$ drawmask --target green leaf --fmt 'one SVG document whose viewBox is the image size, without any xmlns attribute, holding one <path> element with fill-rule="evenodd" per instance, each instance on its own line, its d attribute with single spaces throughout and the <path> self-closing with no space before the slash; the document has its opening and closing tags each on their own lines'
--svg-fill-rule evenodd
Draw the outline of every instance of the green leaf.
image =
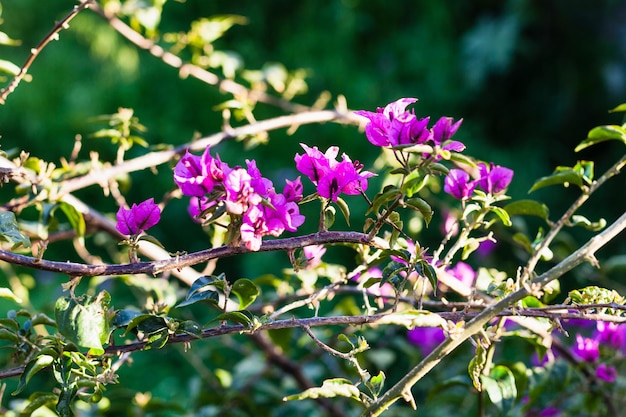
<svg viewBox="0 0 626 417">
<path fill-rule="evenodd" d="M 187 320 L 180 323 L 177 329 L 177 332 L 200 338 L 202 337 L 202 330 L 201 326 L 197 323 L 191 320 Z"/>
<path fill-rule="evenodd" d="M 14 76 L 18 74 L 20 71 L 20 67 L 7 60 L 0 59 L 0 73 L 6 73 Z"/>
<path fill-rule="evenodd" d="M 223 313 L 216 317 L 215 319 L 211 320 L 212 322 L 219 321 L 227 321 L 243 325 L 247 327 L 253 327 L 254 322 L 254 318 L 250 312 L 243 310 L 245 311 L 234 311 Z"/>
<path fill-rule="evenodd" d="M 23 372 L 20 377 L 18 385 L 16 389 L 11 395 L 16 395 L 23 391 L 23 390 L 32 377 L 38 372 L 51 366 L 56 358 L 54 356 L 47 354 L 40 354 L 27 363 Z"/>
<path fill-rule="evenodd" d="M 501 365 L 500 365 L 494 367 L 489 375 L 481 375 L 481 382 L 491 401 L 500 411 L 500 416 L 505 417 L 512 407 L 517 396 L 517 390 L 513 373 L 506 367 Z"/>
<path fill-rule="evenodd" d="M 79 237 L 83 237 L 85 233 L 86 229 L 85 221 L 82 213 L 78 211 L 75 207 L 65 202 L 60 202 L 59 205 L 61 209 L 66 216 L 72 228 L 76 233 Z"/>
<path fill-rule="evenodd" d="M 583 179 L 583 174 L 572 169 L 567 169 L 565 170 L 558 171 L 549 176 L 543 177 L 536 181 L 533 185 L 529 191 L 529 193 L 533 192 L 544 187 L 554 185 L 566 185 L 573 184 L 581 187 L 583 184 L 582 177 Z"/>
<path fill-rule="evenodd" d="M 332 379 L 328 379 L 324 381 L 321 387 L 310 388 L 299 394 L 289 396 L 282 399 L 285 401 L 322 398 L 331 398 L 339 396 L 352 398 L 360 401 L 360 392 L 356 386 L 349 380 L 341 378 L 336 378 Z"/>
<path fill-rule="evenodd" d="M 109 324 L 107 319 L 110 296 L 106 291 L 102 291 L 97 297 L 84 296 L 79 298 L 75 297 L 63 297 L 58 299 L 55 305 L 55 317 L 58 327 L 59 332 L 70 341 L 81 347 L 89 348 L 92 353 L 100 355 L 104 353 L 103 344 L 108 340 L 109 332 Z"/>
<path fill-rule="evenodd" d="M 477 343 L 476 346 L 475 355 L 470 361 L 468 365 L 468 372 L 474 386 L 477 391 L 482 391 L 482 381 L 481 376 L 487 362 L 487 353 L 486 349 L 482 345 L 482 343 Z"/>
<path fill-rule="evenodd" d="M 500 207 L 494 206 L 490 206 L 489 209 L 492 212 L 494 212 L 505 226 L 510 227 L 512 224 L 510 217 L 507 211 Z"/>
<path fill-rule="evenodd" d="M 593 128 L 588 134 L 587 138 L 577 145 L 574 152 L 578 152 L 590 146 L 609 140 L 617 140 L 626 144 L 626 130 L 622 126 L 614 125 L 606 125 Z"/>
<path fill-rule="evenodd" d="M 191 305 L 197 302 L 207 302 L 214 305 L 219 307 L 220 296 L 220 292 L 215 291 L 211 290 L 205 290 L 205 291 L 194 293 L 193 295 L 189 296 L 183 301 L 177 304 L 176 307 L 182 307 L 186 306 Z"/>
<path fill-rule="evenodd" d="M 1 287 L 0 290 L 0 298 L 10 299 L 11 300 L 16 302 L 17 303 L 22 303 L 21 299 L 15 295 L 11 289 L 5 287 Z"/>
<path fill-rule="evenodd" d="M 4 328 L 0 328 L 0 340 L 6 340 L 12 343 L 16 343 L 20 340 L 16 333 Z"/>
<path fill-rule="evenodd" d="M 510 203 L 502 208 L 511 216 L 535 216 L 547 221 L 548 220 L 549 210 L 547 205 L 538 202 L 534 200 L 521 200 L 514 202 Z"/>
<path fill-rule="evenodd" d="M 585 217 L 581 215 L 573 215 L 570 220 L 572 226 L 579 226 L 583 227 L 588 230 L 593 231 L 598 231 L 603 229 L 606 225 L 606 219 L 602 218 L 596 222 L 592 222 Z"/>
<path fill-rule="evenodd" d="M 626 112 L 626 103 L 622 103 L 624 104 L 618 105 L 618 106 L 614 108 L 609 111 L 610 113 L 619 112 Z"/>
<path fill-rule="evenodd" d="M 14 213 L 9 211 L 0 211 L 0 238 L 1 238 L 7 241 L 12 245 L 13 250 L 21 245 L 25 247 L 30 247 L 30 241 L 28 237 L 21 233 Z"/>
<path fill-rule="evenodd" d="M 419 275 L 427 278 L 432 287 L 435 294 L 436 295 L 438 281 L 436 272 L 433 266 L 425 260 L 419 260 L 415 265 L 415 269 L 418 274 Z"/>
<path fill-rule="evenodd" d="M 350 219 L 349 221 L 350 215 L 350 210 L 348 204 L 340 197 L 338 197 L 336 203 L 340 210 L 345 220 L 347 225 L 350 226 Z"/>
<path fill-rule="evenodd" d="M 385 205 L 389 202 L 396 199 L 400 198 L 402 196 L 402 192 L 397 188 L 393 186 L 386 186 L 382 193 L 377 194 L 372 201 L 372 206 L 367 210 L 366 214 L 377 213 L 381 206 Z"/>
<path fill-rule="evenodd" d="M 365 382 L 365 386 L 367 387 L 375 400 L 379 396 L 383 389 L 386 378 L 384 372 L 380 371 L 378 375 L 371 378 Z"/>
<path fill-rule="evenodd" d="M 19 417 L 30 417 L 35 411 L 44 406 L 48 405 L 52 405 L 57 403 L 59 396 L 55 394 L 44 392 L 35 392 L 29 396 L 28 405 L 20 412 Z"/>
<path fill-rule="evenodd" d="M 401 192 L 410 198 L 415 194 L 419 192 L 427 183 L 429 178 L 428 174 L 424 175 L 418 170 L 413 170 L 404 180 L 404 182 L 401 187 Z"/>
<path fill-rule="evenodd" d="M 239 301 L 239 309 L 242 310 L 246 308 L 255 301 L 255 299 L 259 296 L 260 292 L 259 288 L 249 279 L 242 278 L 235 281 L 231 288 L 231 292 L 235 294 Z"/>
<path fill-rule="evenodd" d="M 336 211 L 334 207 L 330 206 L 328 206 L 324 211 L 324 222 L 323 222 L 325 230 L 329 230 L 335 222 L 335 215 Z"/>
<path fill-rule="evenodd" d="M 590 304 L 608 304 L 615 303 L 621 305 L 626 304 L 626 299 L 620 295 L 617 291 L 595 286 L 589 286 L 584 288 L 576 290 L 573 290 L 568 293 L 568 297 L 564 304 L 571 303 L 583 305 Z"/>
<path fill-rule="evenodd" d="M 418 197 L 412 198 L 403 202 L 407 207 L 420 212 L 422 215 L 427 227 L 432 219 L 434 213 L 430 205 L 424 200 Z"/>
</svg>

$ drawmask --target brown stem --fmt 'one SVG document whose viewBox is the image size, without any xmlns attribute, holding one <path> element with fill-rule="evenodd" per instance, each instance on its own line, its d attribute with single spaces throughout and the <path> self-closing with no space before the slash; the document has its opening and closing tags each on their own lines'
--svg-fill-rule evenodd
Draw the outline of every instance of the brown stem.
<svg viewBox="0 0 626 417">
<path fill-rule="evenodd" d="M 0 104 L 5 104 L 7 98 L 17 87 L 28 71 L 28 70 L 40 53 L 50 41 L 58 39 L 58 34 L 61 30 L 69 28 L 69 22 L 82 10 L 94 5 L 93 0 L 83 0 L 79 5 L 75 5 L 72 11 L 61 20 L 55 23 L 53 28 L 36 47 L 31 49 L 29 56 L 18 72 L 7 86 L 0 91 Z"/>
</svg>

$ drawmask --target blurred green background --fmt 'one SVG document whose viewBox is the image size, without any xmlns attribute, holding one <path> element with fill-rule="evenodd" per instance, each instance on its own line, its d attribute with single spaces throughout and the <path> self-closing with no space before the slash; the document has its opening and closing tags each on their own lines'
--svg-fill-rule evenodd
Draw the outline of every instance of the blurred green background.
<svg viewBox="0 0 626 417">
<path fill-rule="evenodd" d="M 622 144 L 606 143 L 577 154 L 572 150 L 595 125 L 622 123 L 621 117 L 607 111 L 626 100 L 626 3 L 618 0 L 573 1 L 540 0 L 419 1 L 299 0 L 189 0 L 166 2 L 160 32 L 186 31 L 193 20 L 217 14 L 235 14 L 247 17 L 247 24 L 235 27 L 214 45 L 216 49 L 238 53 L 248 69 L 257 69 L 269 62 L 281 62 L 290 70 L 307 69 L 308 93 L 295 99 L 302 104 L 311 104 L 323 91 L 345 95 L 350 108 L 373 110 L 401 97 L 419 97 L 415 108 L 418 116 L 465 118 L 457 137 L 467 145 L 469 154 L 513 169 L 516 174 L 510 192 L 514 199 L 524 198 L 536 178 L 550 174 L 556 165 L 574 165 L 577 159 L 595 159 L 599 174 L 623 153 Z M 101 18 L 88 11 L 81 13 L 64 32 L 41 53 L 30 70 L 32 81 L 23 82 L 0 109 L 0 145 L 3 150 L 22 149 L 53 162 L 70 154 L 76 134 L 84 135 L 83 158 L 93 149 L 101 153 L 103 159 L 114 160 L 115 148 L 106 141 L 87 138 L 101 126 L 88 121 L 93 116 L 115 113 L 119 107 L 132 108 L 149 131 L 144 135 L 151 145 L 187 143 L 196 133 L 207 135 L 221 130 L 221 114 L 214 108 L 226 98 L 210 86 L 193 79 L 181 79 L 176 71 L 145 52 L 139 51 L 113 31 Z M 379 153 L 356 128 L 330 124 L 303 126 L 291 137 L 284 131 L 270 132 L 270 144 L 244 152 L 242 143 L 222 143 L 216 150 L 231 166 L 244 163 L 244 158 L 257 158 L 262 173 L 279 184 L 284 177 L 296 177 L 292 159 L 302 142 L 322 148 L 335 144 L 368 167 Z M 4 0 L 1 30 L 22 41 L 21 47 L 0 47 L 0 57 L 21 64 L 54 23 L 72 9 L 74 1 Z M 185 213 L 186 201 L 176 200 L 167 205 L 161 224 L 152 232 L 172 250 L 196 251 L 208 247 L 206 237 Z M 133 173 L 127 194 L 130 203 L 153 197 L 158 200 L 173 187 L 170 167 L 161 167 L 156 175 L 150 172 Z M 624 179 L 616 178 L 582 211 L 593 220 L 605 216 L 609 222 L 624 211 Z M 275 271 L 277 263 L 287 264 L 284 253 L 220 261 L 220 267 L 237 277 Z M 553 220 L 575 199 L 577 191 L 548 188 L 532 195 L 550 205 Z M 76 194 L 98 209 L 112 214 L 117 207 L 95 185 Z M 72 258 L 66 245 L 49 248 L 51 259 Z M 623 254 L 626 247 L 622 239 L 610 244 L 606 254 Z M 258 119 L 281 114 L 279 110 L 259 105 Z M 311 216 L 304 229 L 313 230 L 317 220 Z M 173 385 L 165 379 L 161 384 L 166 392 Z M 357 217 L 363 206 L 357 203 L 353 211 Z M 128 156 L 142 154 L 143 149 L 133 149 Z M 584 275 L 579 274 L 577 284 L 586 284 Z M 6 187 L 0 190 L 0 196 L 9 193 Z"/>
</svg>

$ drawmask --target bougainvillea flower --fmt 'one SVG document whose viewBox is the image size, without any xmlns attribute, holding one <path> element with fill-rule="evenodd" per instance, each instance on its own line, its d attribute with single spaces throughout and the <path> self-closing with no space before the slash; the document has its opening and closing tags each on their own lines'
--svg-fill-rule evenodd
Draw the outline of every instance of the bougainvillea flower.
<svg viewBox="0 0 626 417">
<path fill-rule="evenodd" d="M 368 185 L 367 179 L 376 174 L 366 171 L 361 171 L 363 167 L 358 161 L 352 162 L 346 154 L 342 155 L 343 160 L 339 163 L 336 159 L 338 148 L 334 147 L 329 148 L 326 153 L 322 153 L 315 147 L 311 148 L 306 145 L 300 144 L 306 152 L 304 155 L 296 154 L 294 159 L 296 163 L 296 168 L 305 175 L 317 186 L 317 190 L 320 196 L 336 201 L 340 193 L 354 195 L 366 190 Z"/>
<path fill-rule="evenodd" d="M 139 204 L 133 204 L 130 209 L 120 207 L 116 215 L 117 220 L 116 229 L 121 233 L 125 235 L 137 235 L 157 224 L 160 220 L 161 210 L 158 205 L 154 203 L 154 199 L 151 198 Z"/>
<path fill-rule="evenodd" d="M 473 286 L 477 275 L 473 268 L 469 264 L 460 261 L 455 264 L 455 266 L 447 270 L 451 275 L 465 285 L 471 287 Z"/>
<path fill-rule="evenodd" d="M 306 269 L 312 269 L 318 267 L 322 262 L 322 257 L 326 252 L 326 247 L 322 245 L 310 245 L 302 248 L 304 255 L 307 260 Z"/>
<path fill-rule="evenodd" d="M 512 180 L 514 173 L 511 169 L 492 164 L 491 162 L 489 166 L 483 163 L 478 164 L 480 176 L 478 183 L 485 192 L 492 194 L 496 194 L 504 190 L 508 187 Z"/>
<path fill-rule="evenodd" d="M 389 104 L 383 108 L 377 108 L 376 112 L 365 111 L 365 110 L 355 112 L 355 114 L 365 117 L 370 121 L 365 128 L 366 137 L 373 144 L 377 146 L 392 146 L 423 143 L 429 138 L 430 133 L 427 127 L 430 118 L 419 119 L 415 116 L 414 111 L 406 111 L 407 106 L 417 101 L 417 98 L 402 98 Z"/>
<path fill-rule="evenodd" d="M 303 186 L 300 177 L 297 177 L 294 181 L 286 180 L 286 184 L 283 190 L 283 194 L 287 201 L 293 202 L 297 202 L 302 200 L 303 194 Z"/>
<path fill-rule="evenodd" d="M 204 211 L 208 209 L 217 205 L 217 200 L 210 200 L 205 197 L 191 197 L 189 203 L 188 208 L 188 212 L 193 219 L 198 222 L 200 221 L 200 217 Z"/>
<path fill-rule="evenodd" d="M 456 123 L 453 123 L 454 119 L 451 117 L 441 117 L 434 125 L 431 129 L 431 138 L 436 145 L 440 145 L 449 140 L 457 131 L 462 123 L 463 119 L 458 120 Z M 454 143 L 460 144 L 464 147 L 459 141 Z"/>
<path fill-rule="evenodd" d="M 244 168 L 237 168 L 230 171 L 224 179 L 223 185 L 226 193 L 224 201 L 228 212 L 232 214 L 240 215 L 244 213 L 250 205 L 257 205 L 261 203 L 262 197 L 256 193 L 252 185 L 252 177 Z"/>
<path fill-rule="evenodd" d="M 596 369 L 596 376 L 601 379 L 607 382 L 612 383 L 617 379 L 617 371 L 615 367 L 609 366 L 605 364 L 600 364 Z"/>
<path fill-rule="evenodd" d="M 208 146 L 202 156 L 197 156 L 192 154 L 187 150 L 185 155 L 179 160 L 174 169 L 174 180 L 181 190 L 184 195 L 201 197 L 212 191 L 215 185 L 223 180 L 225 173 L 228 167 L 217 158 L 213 158 L 210 154 L 210 149 Z"/>
<path fill-rule="evenodd" d="M 445 340 L 445 334 L 441 327 L 417 327 L 408 331 L 407 336 L 409 342 L 418 347 L 421 351 L 423 356 L 426 356 L 432 352 L 439 344 Z"/>
<path fill-rule="evenodd" d="M 581 336 L 580 334 L 576 334 L 576 342 L 571 351 L 583 361 L 588 362 L 595 362 L 599 357 L 599 344 L 598 340 Z"/>
<path fill-rule="evenodd" d="M 600 344 L 605 345 L 618 349 L 624 347 L 625 341 L 625 333 L 626 327 L 612 322 L 608 322 L 598 321 L 597 324 L 597 332 L 595 337 L 599 342 Z"/>
<path fill-rule="evenodd" d="M 307 152 L 304 155 L 296 154 L 294 158 L 297 170 L 305 175 L 316 185 L 321 178 L 330 168 L 331 162 L 337 163 L 336 159 L 339 149 L 337 146 L 331 146 L 324 154 L 315 146 L 311 148 L 306 145 L 301 143 L 301 147 Z"/>
<path fill-rule="evenodd" d="M 471 180 L 469 174 L 460 169 L 451 169 L 445 178 L 444 183 L 444 191 L 447 193 L 460 200 L 464 200 L 470 197 L 476 186 L 476 182 Z"/>
</svg>

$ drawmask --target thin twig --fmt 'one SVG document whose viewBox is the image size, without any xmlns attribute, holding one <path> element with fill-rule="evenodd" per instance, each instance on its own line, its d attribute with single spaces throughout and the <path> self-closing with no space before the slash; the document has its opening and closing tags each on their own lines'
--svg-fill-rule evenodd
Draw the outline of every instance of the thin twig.
<svg viewBox="0 0 626 417">
<path fill-rule="evenodd" d="M 69 22 L 81 11 L 94 5 L 93 0 L 85 0 L 80 2 L 80 4 L 74 6 L 73 10 L 61 20 L 57 22 L 53 28 L 41 41 L 36 47 L 32 48 L 29 56 L 18 72 L 7 86 L 0 91 L 0 105 L 5 104 L 7 98 L 17 87 L 28 71 L 28 70 L 38 56 L 50 41 L 58 39 L 58 35 L 61 30 L 69 28 Z"/>
<path fill-rule="evenodd" d="M 63 195 L 91 185 L 101 183 L 109 178 L 128 173 L 155 167 L 168 162 L 178 156 L 184 154 L 187 149 L 192 152 L 203 151 L 209 146 L 214 147 L 224 140 L 256 134 L 261 132 L 285 128 L 292 126 L 316 123 L 334 122 L 358 125 L 362 123 L 351 111 L 329 110 L 321 110 L 278 117 L 231 129 L 227 132 L 221 132 L 207 136 L 189 143 L 184 144 L 168 150 L 153 152 L 144 155 L 127 161 L 123 163 L 93 171 L 83 176 L 77 177 L 64 181 L 60 188 L 58 194 Z"/>
<path fill-rule="evenodd" d="M 209 85 L 217 87 L 222 91 L 233 94 L 235 97 L 246 98 L 255 102 L 262 102 L 287 111 L 296 113 L 310 111 L 311 107 L 295 104 L 285 99 L 270 95 L 262 91 L 252 90 L 232 80 L 222 78 L 198 66 L 184 62 L 180 57 L 172 53 L 168 52 L 151 40 L 143 36 L 114 15 L 109 13 L 97 4 L 93 4 L 92 10 L 107 21 L 112 28 L 139 48 L 146 51 L 166 64 L 179 70 L 181 78 L 191 76 Z"/>
</svg>

